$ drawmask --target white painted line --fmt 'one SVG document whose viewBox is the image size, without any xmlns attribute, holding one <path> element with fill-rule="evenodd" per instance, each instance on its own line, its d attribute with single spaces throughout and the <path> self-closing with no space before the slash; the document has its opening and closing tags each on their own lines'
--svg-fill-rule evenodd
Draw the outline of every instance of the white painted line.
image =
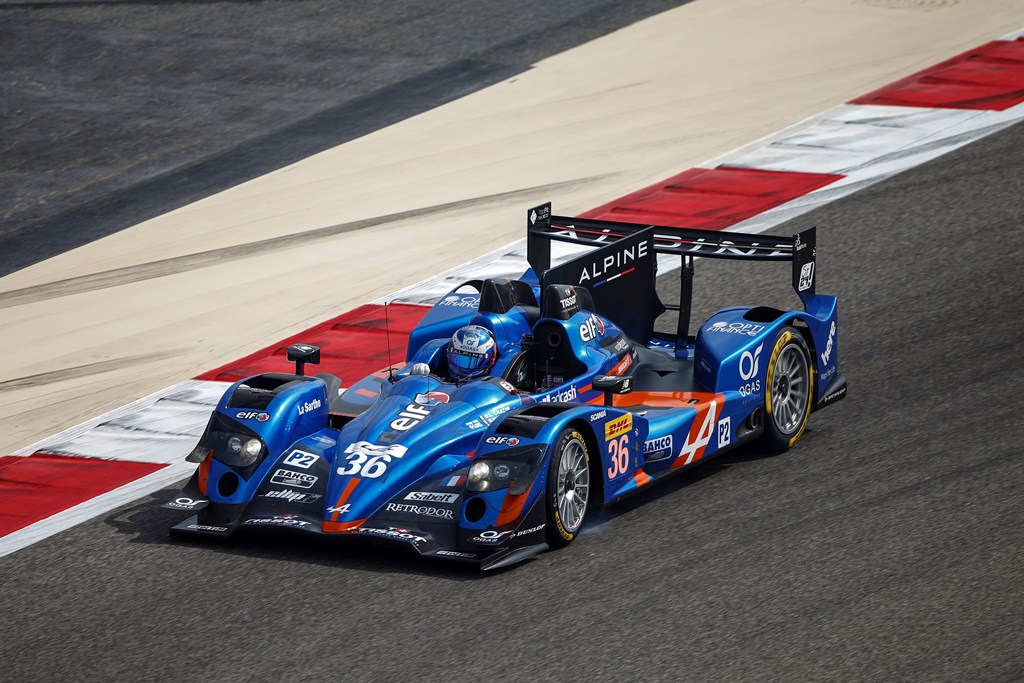
<svg viewBox="0 0 1024 683">
<path fill-rule="evenodd" d="M 0 538 L 0 557 L 14 552 L 74 526 L 171 485 L 191 475 L 195 470 L 196 464 L 181 461 L 125 485 L 25 527 Z"/>
</svg>

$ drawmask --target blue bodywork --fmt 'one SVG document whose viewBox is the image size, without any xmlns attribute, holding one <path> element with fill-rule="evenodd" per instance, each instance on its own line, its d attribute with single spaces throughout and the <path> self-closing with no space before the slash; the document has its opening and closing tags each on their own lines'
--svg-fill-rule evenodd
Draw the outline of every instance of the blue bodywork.
<svg viewBox="0 0 1024 683">
<path fill-rule="evenodd" d="M 201 467 L 171 507 L 198 513 L 174 528 L 174 532 L 224 536 L 241 528 L 271 526 L 313 533 L 364 536 L 407 544 L 423 555 L 475 562 L 487 569 L 515 562 L 547 548 L 551 535 L 549 467 L 559 437 L 568 431 L 582 436 L 590 456 L 593 505 L 608 505 L 686 467 L 761 435 L 771 351 L 786 330 L 797 330 L 811 354 L 813 410 L 843 396 L 846 382 L 838 374 L 836 297 L 820 294 L 804 295 L 804 310 L 784 311 L 762 307 L 730 308 L 716 313 L 683 343 L 657 335 L 637 340 L 595 308 L 583 286 L 551 290 L 564 299 L 560 308 L 547 305 L 552 283 L 542 283 L 531 268 L 516 282 L 512 305 L 489 306 L 480 283 L 460 287 L 440 298 L 410 335 L 406 363 L 389 374 L 379 372 L 350 385 L 339 398 L 330 377 L 289 374 L 259 375 L 232 384 L 215 408 L 208 430 L 192 455 Z M 500 354 L 490 376 L 460 385 L 444 379 L 444 346 L 456 328 L 470 323 L 487 327 L 495 336 Z M 480 461 L 510 463 L 517 476 L 503 485 L 474 490 L 467 484 L 471 464 Z M 231 450 L 252 440 L 259 453 L 251 463 L 240 462 Z M 595 388 L 596 380 L 627 378 L 629 392 Z M 486 285 L 511 288 L 506 281 Z"/>
</svg>

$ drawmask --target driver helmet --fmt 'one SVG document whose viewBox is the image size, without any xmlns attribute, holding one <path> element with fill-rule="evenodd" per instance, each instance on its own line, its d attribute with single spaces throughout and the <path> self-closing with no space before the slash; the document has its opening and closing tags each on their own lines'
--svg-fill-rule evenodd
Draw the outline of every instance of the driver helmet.
<svg viewBox="0 0 1024 683">
<path fill-rule="evenodd" d="M 478 325 L 467 325 L 457 330 L 453 335 L 447 347 L 447 358 L 449 371 L 453 379 L 457 381 L 465 381 L 486 375 L 497 359 L 497 347 L 494 337 L 488 329 Z"/>
</svg>

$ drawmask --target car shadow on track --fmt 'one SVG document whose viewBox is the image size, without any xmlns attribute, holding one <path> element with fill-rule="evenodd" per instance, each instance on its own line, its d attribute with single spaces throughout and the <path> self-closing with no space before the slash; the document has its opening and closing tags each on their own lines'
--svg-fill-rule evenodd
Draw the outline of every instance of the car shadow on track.
<svg viewBox="0 0 1024 683">
<path fill-rule="evenodd" d="M 168 530 L 189 514 L 159 507 L 180 491 L 180 486 L 159 490 L 128 506 L 123 507 L 107 516 L 103 522 L 133 543 L 188 547 L 237 556 L 324 566 L 329 568 L 391 574 L 400 573 L 425 575 L 457 581 L 469 581 L 505 571 L 500 570 L 484 573 L 472 564 L 433 560 L 421 557 L 410 547 L 359 537 L 342 538 L 299 534 L 277 529 L 241 530 L 229 538 L 172 537 Z"/>
<path fill-rule="evenodd" d="M 734 467 L 786 455 L 772 453 L 766 450 L 760 441 L 754 441 L 681 472 L 593 515 L 584 526 L 583 534 L 590 528 L 604 524 L 644 507 L 664 497 L 673 495 L 708 478 Z M 811 433 L 812 429 L 806 428 L 804 437 Z"/>
<path fill-rule="evenodd" d="M 423 575 L 455 581 L 471 581 L 514 570 L 518 565 L 484 573 L 474 565 L 427 559 L 419 556 L 412 548 L 360 537 L 319 537 L 274 529 L 242 530 L 230 538 L 222 539 L 197 537 L 181 538 L 171 537 L 168 530 L 188 514 L 159 507 L 180 491 L 180 485 L 155 492 L 131 505 L 120 508 L 106 517 L 105 523 L 133 543 L 190 547 L 234 556 L 291 562 L 340 569 L 378 573 L 399 573 Z M 732 467 L 773 457 L 755 442 L 699 465 L 634 496 L 592 515 L 583 528 L 582 535 L 599 532 L 599 527 L 662 498 L 676 493 Z"/>
</svg>

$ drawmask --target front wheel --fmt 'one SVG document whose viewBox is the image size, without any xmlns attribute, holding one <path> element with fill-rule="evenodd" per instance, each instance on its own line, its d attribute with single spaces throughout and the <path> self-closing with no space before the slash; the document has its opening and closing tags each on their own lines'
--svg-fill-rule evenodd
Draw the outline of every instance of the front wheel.
<svg viewBox="0 0 1024 683">
<path fill-rule="evenodd" d="M 814 385 L 814 377 L 810 363 L 810 354 L 804 340 L 798 331 L 791 327 L 784 327 L 777 338 L 771 355 L 767 371 L 767 384 L 765 396 L 765 411 L 766 415 L 764 436 L 765 442 L 770 449 L 779 452 L 787 450 L 797 442 L 802 435 L 807 424 L 811 410 Z"/>
<path fill-rule="evenodd" d="M 576 429 L 568 428 L 561 432 L 555 443 L 548 469 L 547 480 L 547 536 L 549 545 L 556 548 L 566 546 L 573 541 L 583 524 L 590 499 L 590 465 L 588 449 L 583 437 Z"/>
</svg>

